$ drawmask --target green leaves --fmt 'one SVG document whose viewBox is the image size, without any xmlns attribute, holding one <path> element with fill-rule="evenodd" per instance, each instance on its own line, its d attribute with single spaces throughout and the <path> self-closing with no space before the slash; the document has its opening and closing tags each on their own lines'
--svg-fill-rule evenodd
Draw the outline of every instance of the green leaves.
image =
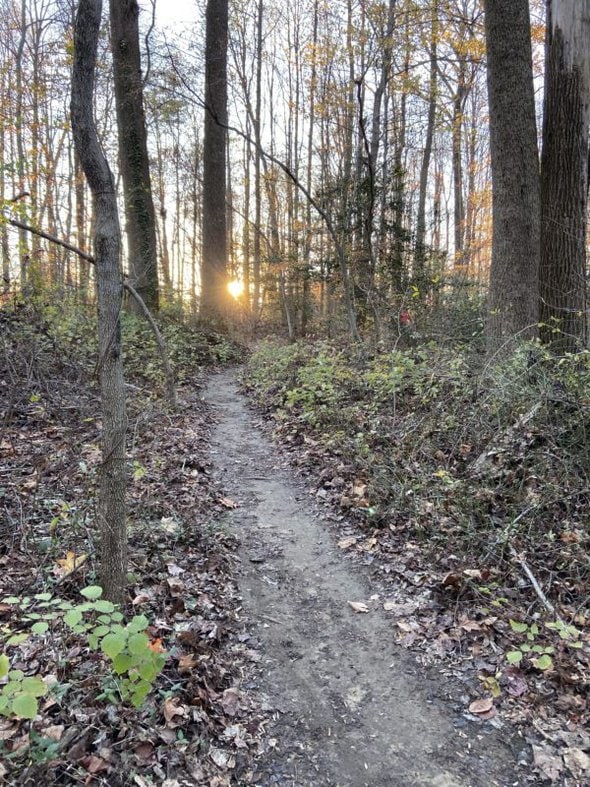
<svg viewBox="0 0 590 787">
<path fill-rule="evenodd" d="M 100 586 L 88 586 L 80 591 L 82 595 L 86 598 L 90 600 L 94 600 L 99 599 L 102 595 L 103 591 Z"/>
<path fill-rule="evenodd" d="M 38 676 L 29 677 L 25 676 L 22 670 L 9 670 L 10 661 L 5 654 L 0 654 L 0 678 L 8 678 L 7 682 L 0 691 L 0 715 L 11 716 L 30 720 L 34 719 L 38 712 L 38 705 L 37 698 L 45 695 L 48 690 L 44 681 Z"/>
<path fill-rule="evenodd" d="M 112 660 L 122 652 L 126 645 L 126 638 L 123 634 L 109 633 L 102 639 L 101 646 L 101 650 Z"/>
<path fill-rule="evenodd" d="M 87 645 L 91 650 L 99 649 L 110 662 L 117 681 L 117 691 L 105 691 L 104 696 L 116 702 L 121 696 L 135 707 L 139 707 L 144 701 L 166 661 L 166 655 L 162 649 L 160 639 L 152 643 L 146 631 L 150 620 L 144 615 L 135 615 L 126 626 L 123 615 L 112 602 L 102 598 L 101 586 L 92 585 L 82 589 L 81 594 L 87 600 L 82 603 L 75 605 L 46 593 L 37 594 L 34 599 L 11 597 L 3 601 L 24 610 L 23 622 L 31 624 L 30 632 L 15 634 L 8 638 L 6 646 L 17 646 L 32 634 L 40 636 L 48 632 L 51 623 L 67 625 L 76 635 L 85 636 Z M 47 694 L 47 686 L 39 676 L 26 676 L 22 670 L 10 670 L 10 661 L 8 655 L 0 653 L 0 679 L 9 678 L 0 689 L 0 715 L 13 716 L 24 719 L 34 719 L 38 711 L 38 698 Z"/>
</svg>

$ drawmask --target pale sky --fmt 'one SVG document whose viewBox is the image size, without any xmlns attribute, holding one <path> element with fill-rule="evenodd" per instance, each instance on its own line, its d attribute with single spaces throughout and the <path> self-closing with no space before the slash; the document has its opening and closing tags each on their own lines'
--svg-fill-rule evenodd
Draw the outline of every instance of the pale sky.
<svg viewBox="0 0 590 787">
<path fill-rule="evenodd" d="M 159 27 L 169 27 L 190 25 L 195 21 L 198 11 L 200 5 L 197 0 L 156 0 L 156 17 Z M 142 5 L 145 14 L 150 13 L 150 4 L 148 0 L 143 0 Z"/>
</svg>

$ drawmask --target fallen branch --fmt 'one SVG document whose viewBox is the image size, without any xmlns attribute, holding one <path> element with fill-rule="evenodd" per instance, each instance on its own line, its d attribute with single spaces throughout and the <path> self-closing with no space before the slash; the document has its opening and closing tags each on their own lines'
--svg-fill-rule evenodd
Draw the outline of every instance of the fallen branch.
<svg viewBox="0 0 590 787">
<path fill-rule="evenodd" d="M 172 405 L 176 407 L 177 397 L 173 371 L 169 361 L 166 343 L 149 309 L 135 288 L 125 280 L 124 273 L 123 287 L 136 302 L 151 328 L 156 340 L 166 379 L 167 398 Z M 96 265 L 95 258 L 74 245 L 56 236 L 13 218 L 7 217 L 8 224 L 47 240 L 74 253 L 92 265 Z"/>
<path fill-rule="evenodd" d="M 563 621 L 556 611 L 554 606 L 547 597 L 526 561 L 523 555 L 518 553 L 514 546 L 512 544 L 508 544 L 509 551 L 512 557 L 517 561 L 528 578 L 539 599 L 547 611 L 553 615 L 557 621 L 565 625 Z"/>
</svg>

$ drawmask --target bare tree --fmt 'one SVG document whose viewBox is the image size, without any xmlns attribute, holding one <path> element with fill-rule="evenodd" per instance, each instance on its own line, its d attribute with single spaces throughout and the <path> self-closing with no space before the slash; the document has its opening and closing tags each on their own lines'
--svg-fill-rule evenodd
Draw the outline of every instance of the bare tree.
<svg viewBox="0 0 590 787">
<path fill-rule="evenodd" d="M 540 193 L 537 139 L 534 101 L 529 9 L 527 0 L 485 0 L 485 12 L 493 199 L 493 234 L 487 329 L 488 347 L 494 352 L 509 338 L 518 335 L 523 338 L 536 336 L 538 321 L 538 279 L 540 248 Z"/>
<path fill-rule="evenodd" d="M 111 45 L 113 56 L 113 65 L 119 146 L 119 156 L 125 202 L 130 278 L 146 305 L 154 312 L 159 307 L 156 226 L 149 167 L 146 126 L 144 113 L 138 21 L 139 11 L 137 0 L 110 0 Z"/>
<path fill-rule="evenodd" d="M 72 75 L 71 110 L 72 129 L 77 152 L 93 196 L 95 219 L 94 247 L 96 264 L 99 354 L 98 362 L 103 420 L 102 447 L 98 509 L 101 539 L 101 584 L 106 598 L 119 603 L 122 599 L 126 577 L 127 549 L 125 509 L 126 472 L 125 467 L 125 440 L 127 424 L 121 345 L 120 317 L 123 287 L 120 259 L 120 231 L 114 180 L 98 139 L 93 117 L 93 98 L 97 47 L 103 0 L 80 0 L 76 17 L 74 36 L 74 61 Z"/>
<path fill-rule="evenodd" d="M 542 228 L 540 288 L 541 299 L 540 310 L 542 339 L 561 351 L 574 351 L 581 348 L 587 339 L 586 300 L 586 237 L 590 112 L 590 0 L 553 0 L 548 3 L 546 89 L 541 178 Z"/>
<path fill-rule="evenodd" d="M 201 272 L 201 315 L 209 318 L 223 316 L 227 309 L 229 294 L 227 290 L 227 232 L 226 209 L 226 151 L 227 129 L 227 49 L 228 27 L 228 0 L 208 0 L 206 14 L 205 93 L 205 121 L 203 167 L 202 259 Z"/>
</svg>

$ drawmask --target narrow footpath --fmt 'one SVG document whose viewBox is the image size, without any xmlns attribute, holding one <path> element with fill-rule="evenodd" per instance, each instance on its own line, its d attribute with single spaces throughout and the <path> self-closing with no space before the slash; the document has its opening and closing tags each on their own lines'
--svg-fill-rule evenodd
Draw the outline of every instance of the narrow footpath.
<svg viewBox="0 0 590 787">
<path fill-rule="evenodd" d="M 234 370 L 212 376 L 205 395 L 217 421 L 213 428 L 212 456 L 219 482 L 239 506 L 228 514 L 228 524 L 241 541 L 239 582 L 245 618 L 263 656 L 257 674 L 245 676 L 244 683 L 256 689 L 276 720 L 268 731 L 277 744 L 259 767 L 256 784 L 307 787 L 486 787 L 530 784 L 516 764 L 524 743 L 515 736 L 512 742 L 485 723 L 467 723 L 445 700 L 445 687 L 434 671 L 428 675 L 407 652 L 395 644 L 391 620 L 378 604 L 369 614 L 357 614 L 347 602 L 364 601 L 374 592 L 361 572 L 343 556 L 320 513 L 279 452 L 263 434 L 238 387 Z"/>
</svg>

